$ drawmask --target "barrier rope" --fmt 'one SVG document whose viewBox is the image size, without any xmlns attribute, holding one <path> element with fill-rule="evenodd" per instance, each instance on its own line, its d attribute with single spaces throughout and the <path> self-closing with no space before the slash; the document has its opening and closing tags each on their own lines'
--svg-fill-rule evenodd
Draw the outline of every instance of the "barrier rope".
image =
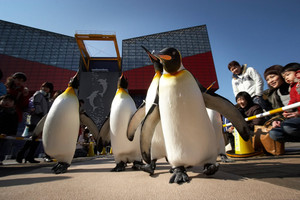
<svg viewBox="0 0 300 200">
<path fill-rule="evenodd" d="M 31 137 L 27 138 L 23 137 L 10 136 L 0 135 L 0 139 L 4 139 L 15 140 L 20 140 L 31 141 L 32 139 Z M 88 145 L 91 143 L 81 143 L 77 142 L 76 144 Z M 42 141 L 42 139 L 37 139 L 34 141 Z M 92 143 L 94 143 L 93 141 Z"/>
<path fill-rule="evenodd" d="M 31 142 L 32 138 L 18 137 L 14 136 L 10 136 L 0 135 L 0 139 L 4 139 L 17 140 L 26 140 L 24 141 L 29 140 L 30 140 Z M 42 139 L 37 139 L 34 141 L 42 141 Z"/>
<path fill-rule="evenodd" d="M 260 118 L 271 115 L 277 113 L 285 111 L 291 109 L 296 108 L 300 106 L 300 102 L 298 102 L 290 105 L 275 109 L 269 111 L 253 116 L 246 118 L 245 117 L 245 121 L 250 121 L 254 119 Z M 223 127 L 231 126 L 233 124 L 231 123 L 226 123 L 228 124 L 223 124 Z"/>
</svg>

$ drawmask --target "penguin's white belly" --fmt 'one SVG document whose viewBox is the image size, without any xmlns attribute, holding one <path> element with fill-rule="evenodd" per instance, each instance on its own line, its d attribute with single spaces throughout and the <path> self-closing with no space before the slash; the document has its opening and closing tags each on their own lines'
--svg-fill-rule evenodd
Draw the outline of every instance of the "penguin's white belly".
<svg viewBox="0 0 300 200">
<path fill-rule="evenodd" d="M 135 104 L 131 97 L 126 93 L 127 97 L 120 98 L 120 96 L 116 95 L 112 103 L 111 108 L 110 120 L 111 138 L 111 143 L 115 160 L 117 164 L 121 161 L 126 162 L 132 162 L 136 160 L 141 160 L 140 145 L 140 136 L 139 132 L 136 132 L 135 136 L 133 141 L 129 141 L 127 137 L 127 131 L 129 120 L 136 110 Z M 121 94 L 124 95 L 126 94 Z"/>
<path fill-rule="evenodd" d="M 155 130 L 151 143 L 151 159 L 158 159 L 162 158 L 166 156 L 165 144 L 163 135 L 162 131 L 161 122 L 159 122 L 156 127 Z M 152 81 L 148 89 L 146 97 L 146 103 L 145 108 L 146 114 L 151 107 L 155 99 L 160 76 L 155 76 Z"/>
<path fill-rule="evenodd" d="M 79 116 L 79 105 L 77 97 L 74 95 L 61 94 L 55 101 L 51 107 L 46 119 L 43 130 L 43 143 L 45 152 L 52 157 L 56 158 L 58 162 L 66 162 L 70 164 L 73 158 L 74 153 L 76 148 L 76 144 L 78 136 L 80 123 Z"/>
<path fill-rule="evenodd" d="M 213 127 L 210 121 L 206 110 L 201 91 L 199 89 L 197 84 L 192 76 L 188 71 L 185 70 L 180 72 L 175 76 L 163 75 L 160 80 L 159 97 L 160 113 L 163 133 L 169 162 L 173 166 L 187 166 L 202 165 L 208 163 L 215 163 L 217 155 L 217 148 L 216 150 L 217 143 Z"/>
</svg>

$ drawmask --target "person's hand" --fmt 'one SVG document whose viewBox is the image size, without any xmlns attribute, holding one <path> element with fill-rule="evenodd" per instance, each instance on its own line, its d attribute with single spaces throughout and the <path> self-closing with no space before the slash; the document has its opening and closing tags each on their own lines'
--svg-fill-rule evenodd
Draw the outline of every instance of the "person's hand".
<svg viewBox="0 0 300 200">
<path fill-rule="evenodd" d="M 279 121 L 273 121 L 272 124 L 272 128 L 280 127 L 281 126 L 281 122 Z"/>
<path fill-rule="evenodd" d="M 286 118 L 293 118 L 298 117 L 298 111 L 294 112 L 283 112 L 282 115 Z"/>
<path fill-rule="evenodd" d="M 232 126 L 228 128 L 227 131 L 227 132 L 232 133 L 234 129 L 234 127 Z"/>
</svg>

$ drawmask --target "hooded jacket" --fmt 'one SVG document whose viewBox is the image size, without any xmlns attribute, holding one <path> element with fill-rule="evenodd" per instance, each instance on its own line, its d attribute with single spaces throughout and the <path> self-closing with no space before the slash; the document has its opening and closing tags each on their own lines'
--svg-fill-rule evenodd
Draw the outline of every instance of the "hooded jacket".
<svg viewBox="0 0 300 200">
<path fill-rule="evenodd" d="M 259 73 L 253 68 L 251 67 L 247 67 L 247 64 L 243 64 L 245 65 L 242 65 L 242 71 L 240 75 L 237 75 L 233 74 L 232 80 L 232 84 L 234 95 L 236 96 L 239 92 L 244 91 L 248 93 L 252 98 L 256 96 L 262 96 L 263 90 L 263 80 Z"/>
</svg>

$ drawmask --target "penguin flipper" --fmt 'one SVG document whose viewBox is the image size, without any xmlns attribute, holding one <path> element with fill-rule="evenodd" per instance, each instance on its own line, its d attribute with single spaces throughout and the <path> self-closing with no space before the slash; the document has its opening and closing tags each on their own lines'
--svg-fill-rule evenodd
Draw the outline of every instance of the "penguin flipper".
<svg viewBox="0 0 300 200">
<path fill-rule="evenodd" d="M 44 125 L 47 115 L 48 114 L 44 115 L 40 121 L 38 123 L 33 131 L 33 137 L 39 137 L 42 133 Z"/>
<path fill-rule="evenodd" d="M 87 127 L 90 131 L 92 134 L 95 140 L 96 139 L 98 138 L 99 131 L 97 126 L 94 122 L 86 113 L 82 113 L 81 115 L 80 113 L 80 119 L 81 123 Z"/>
<path fill-rule="evenodd" d="M 145 116 L 145 101 L 143 101 L 143 102 L 139 107 L 135 113 L 134 113 L 129 122 L 128 128 L 127 131 L 127 138 L 131 141 L 133 141 L 134 137 L 134 135 L 138 127 L 141 123 Z"/>
<path fill-rule="evenodd" d="M 102 128 L 101 126 L 97 139 L 96 137 L 98 151 L 102 151 L 102 147 L 105 146 L 107 146 L 110 142 L 110 127 L 109 123 L 110 119 L 108 115 L 103 123 Z"/>
<path fill-rule="evenodd" d="M 226 117 L 233 125 L 237 130 L 242 138 L 246 141 L 248 140 L 250 135 L 250 131 L 249 127 L 244 119 L 244 118 L 240 112 L 230 101 L 223 97 L 214 93 L 210 92 L 203 92 L 202 94 L 206 107 L 214 110 L 220 113 Z"/>
<path fill-rule="evenodd" d="M 151 143 L 156 126 L 160 120 L 159 109 L 158 104 L 156 103 L 154 103 L 149 110 L 142 123 L 140 140 L 140 144 L 141 152 L 142 156 L 146 163 L 151 164 Z"/>
</svg>

